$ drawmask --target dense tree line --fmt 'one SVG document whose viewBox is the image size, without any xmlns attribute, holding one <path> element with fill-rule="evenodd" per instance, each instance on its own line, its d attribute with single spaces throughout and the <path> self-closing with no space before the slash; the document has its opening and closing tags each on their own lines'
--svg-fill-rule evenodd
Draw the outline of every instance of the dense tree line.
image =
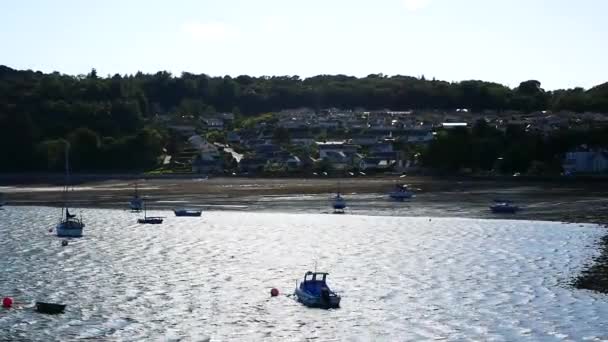
<svg viewBox="0 0 608 342">
<path fill-rule="evenodd" d="M 57 169 L 56 151 L 59 141 L 86 137 L 91 150 L 83 151 L 74 146 L 74 153 L 91 153 L 87 156 L 75 156 L 81 169 L 130 169 L 145 168 L 154 164 L 166 137 L 161 133 L 145 125 L 154 114 L 172 113 L 198 115 L 207 113 L 229 111 L 245 116 L 297 107 L 325 108 L 330 107 L 404 110 L 409 109 L 444 109 L 467 108 L 474 110 L 517 110 L 527 112 L 542 109 L 608 112 L 608 83 L 586 90 L 579 88 L 566 90 L 544 91 L 539 81 L 524 81 L 514 89 L 495 83 L 479 81 L 448 82 L 404 76 L 387 76 L 380 74 L 359 78 L 341 75 L 323 75 L 302 79 L 297 76 L 262 77 L 238 76 L 211 77 L 204 74 L 183 73 L 179 78 L 167 72 L 100 77 L 94 69 L 87 75 L 71 76 L 56 72 L 48 74 L 28 70 L 23 72 L 0 65 L 0 148 L 3 157 L 0 161 L 0 171 Z"/>
<path fill-rule="evenodd" d="M 491 171 L 497 174 L 505 174 L 524 173 L 534 175 L 559 175 L 562 171 L 562 157 L 569 150 L 584 144 L 591 148 L 604 148 L 608 146 L 608 128 L 597 128 L 585 131 L 579 130 L 558 130 L 547 136 L 535 131 L 527 131 L 521 126 L 509 125 L 504 132 L 488 125 L 484 120 L 479 120 L 472 129 L 462 128 L 440 131 L 427 149 L 422 151 L 422 161 L 424 165 L 435 170 L 451 173 L 466 170 L 476 173 Z"/>
</svg>

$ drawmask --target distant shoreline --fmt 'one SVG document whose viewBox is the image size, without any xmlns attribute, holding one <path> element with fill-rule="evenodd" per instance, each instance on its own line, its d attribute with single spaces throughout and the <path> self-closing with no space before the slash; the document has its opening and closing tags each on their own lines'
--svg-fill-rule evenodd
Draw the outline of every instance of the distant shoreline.
<svg viewBox="0 0 608 342">
<path fill-rule="evenodd" d="M 235 179 L 258 180 L 332 180 L 336 181 L 358 179 L 364 180 L 385 179 L 400 179 L 401 173 L 389 173 L 370 175 L 345 176 L 341 175 L 304 175 L 300 174 L 270 175 L 257 175 L 253 176 L 241 175 L 232 176 L 228 175 L 210 175 L 186 173 L 160 174 L 132 173 L 75 173 L 70 176 L 71 182 L 75 184 L 87 182 L 130 180 L 183 180 L 206 179 L 220 180 L 228 182 Z M 414 175 L 403 178 L 404 182 L 411 178 L 444 181 L 484 181 L 518 183 L 537 182 L 577 183 L 582 182 L 603 182 L 608 181 L 608 175 L 549 176 L 539 176 L 475 175 Z M 0 173 L 0 185 L 23 185 L 64 183 L 65 178 L 64 173 Z"/>
</svg>

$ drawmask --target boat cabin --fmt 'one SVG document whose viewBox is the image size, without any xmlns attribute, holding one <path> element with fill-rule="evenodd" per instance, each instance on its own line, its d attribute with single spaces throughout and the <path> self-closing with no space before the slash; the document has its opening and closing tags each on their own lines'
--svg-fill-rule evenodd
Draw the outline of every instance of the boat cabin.
<svg viewBox="0 0 608 342">
<path fill-rule="evenodd" d="M 329 273 L 319 272 L 313 272 L 309 271 L 304 275 L 304 280 L 301 284 L 300 287 L 304 290 L 314 295 L 320 295 L 324 289 L 329 291 L 329 288 L 326 282 L 326 278 Z"/>
</svg>

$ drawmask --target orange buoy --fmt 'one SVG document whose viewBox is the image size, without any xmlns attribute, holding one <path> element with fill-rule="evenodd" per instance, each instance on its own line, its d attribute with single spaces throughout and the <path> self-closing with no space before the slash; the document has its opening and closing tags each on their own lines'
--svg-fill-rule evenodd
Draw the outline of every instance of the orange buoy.
<svg viewBox="0 0 608 342">
<path fill-rule="evenodd" d="M 13 303 L 13 299 L 10 297 L 4 297 L 2 301 L 2 306 L 7 309 L 12 307 Z"/>
<path fill-rule="evenodd" d="M 272 288 L 270 292 L 271 296 L 274 297 L 278 296 L 279 294 L 279 293 L 278 289 L 274 288 Z"/>
</svg>

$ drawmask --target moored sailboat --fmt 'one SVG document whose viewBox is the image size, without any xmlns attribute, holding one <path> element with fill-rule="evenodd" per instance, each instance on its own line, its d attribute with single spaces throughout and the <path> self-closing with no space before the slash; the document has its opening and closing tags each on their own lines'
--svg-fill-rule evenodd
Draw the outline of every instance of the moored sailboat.
<svg viewBox="0 0 608 342">
<path fill-rule="evenodd" d="M 131 210 L 137 212 L 141 211 L 143 208 L 143 199 L 139 196 L 137 183 L 135 183 L 135 189 L 133 197 L 130 201 L 129 204 Z"/>
<path fill-rule="evenodd" d="M 82 237 L 85 225 L 81 218 L 77 218 L 76 215 L 69 213 L 68 200 L 70 180 L 69 163 L 69 143 L 66 143 L 65 152 L 65 169 L 66 173 L 65 180 L 65 184 L 63 192 L 64 202 L 62 209 L 62 215 L 60 223 L 57 224 L 56 229 L 56 235 L 59 237 Z"/>
<path fill-rule="evenodd" d="M 163 217 L 155 217 L 147 216 L 147 212 L 145 202 L 143 202 L 143 204 L 144 218 L 142 218 L 138 219 L 138 223 L 141 224 L 162 224 L 163 222 Z"/>
</svg>

